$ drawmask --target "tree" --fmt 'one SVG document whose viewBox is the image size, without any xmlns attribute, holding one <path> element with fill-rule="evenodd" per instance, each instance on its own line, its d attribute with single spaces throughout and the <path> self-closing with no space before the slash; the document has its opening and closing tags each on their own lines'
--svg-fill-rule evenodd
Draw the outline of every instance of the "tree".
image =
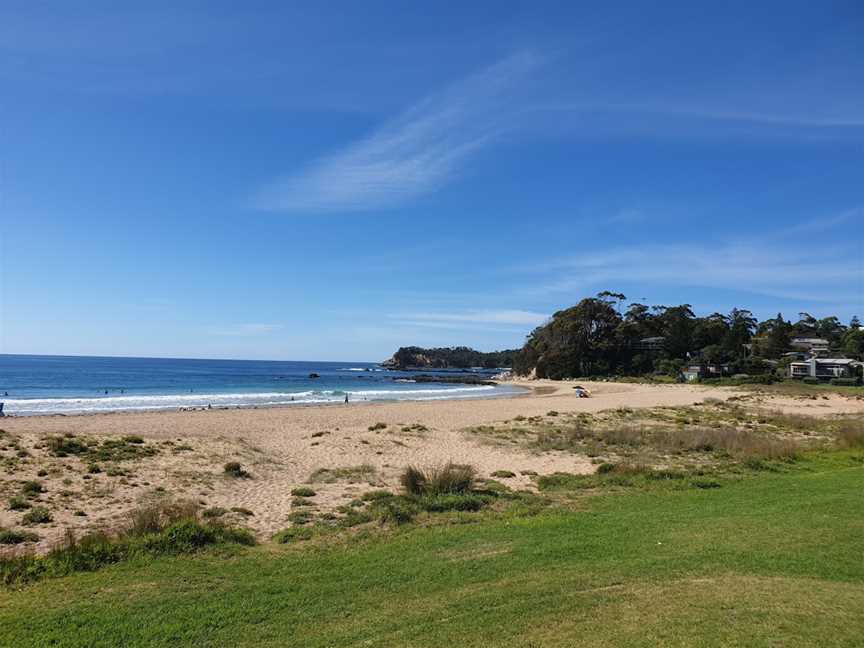
<svg viewBox="0 0 864 648">
<path fill-rule="evenodd" d="M 843 336 L 842 345 L 843 352 L 850 356 L 860 359 L 864 359 L 864 328 L 852 328 L 850 327 Z"/>
<path fill-rule="evenodd" d="M 763 342 L 760 346 L 760 351 L 765 357 L 772 358 L 778 358 L 790 349 L 791 334 L 791 324 L 783 319 L 782 313 L 778 313 L 776 318 L 767 321 L 759 328 L 767 329 L 763 337 Z"/>
<path fill-rule="evenodd" d="M 720 344 L 728 332 L 728 325 L 726 317 L 719 313 L 714 313 L 706 317 L 700 319 L 694 324 L 693 341 L 693 345 L 695 349 L 701 349 L 707 346 Z"/>
<path fill-rule="evenodd" d="M 664 346 L 671 357 L 683 359 L 693 347 L 693 333 L 695 321 L 695 316 L 688 303 L 672 307 L 666 307 L 658 317 L 663 337 L 665 338 Z"/>
<path fill-rule="evenodd" d="M 842 338 L 846 331 L 846 328 L 836 316 L 831 316 L 818 320 L 816 329 L 819 336 L 828 340 L 832 347 L 839 345 Z"/>
<path fill-rule="evenodd" d="M 794 334 L 800 336 L 814 336 L 817 334 L 818 324 L 817 320 L 813 316 L 806 312 L 801 312 L 799 315 L 799 321 L 793 324 Z"/>
<path fill-rule="evenodd" d="M 549 323 L 534 330 L 517 356 L 514 366 L 521 373 L 526 373 L 525 369 L 530 366 L 535 369 L 538 377 L 559 378 L 605 374 L 614 370 L 618 363 L 620 347 L 618 329 L 621 323 L 621 318 L 612 305 L 612 301 L 599 297 L 584 299 L 572 308 L 556 312 Z"/>
<path fill-rule="evenodd" d="M 734 357 L 743 356 L 743 346 L 749 342 L 756 327 L 757 321 L 750 311 L 734 308 L 726 318 L 727 324 L 727 331 L 720 345 Z"/>
<path fill-rule="evenodd" d="M 714 313 L 705 317 L 696 317 L 689 304 L 670 306 L 631 303 L 621 315 L 617 311 L 625 295 L 605 290 L 592 298 L 583 299 L 574 307 L 557 312 L 548 323 L 535 329 L 515 357 L 513 366 L 516 373 L 525 374 L 535 370 L 538 376 L 554 378 L 615 374 L 624 375 L 643 374 L 655 371 L 677 371 L 687 358 L 714 364 L 731 364 L 744 373 L 767 373 L 775 363 L 765 363 L 766 358 L 785 360 L 784 355 L 790 349 L 792 336 L 827 337 L 835 349 L 841 349 L 850 356 L 864 358 L 864 330 L 855 316 L 847 328 L 833 315 L 818 320 L 807 312 L 799 313 L 799 320 L 793 324 L 780 313 L 760 323 L 749 310 L 734 308 L 727 314 Z M 642 339 L 663 337 L 663 344 L 638 344 Z"/>
</svg>

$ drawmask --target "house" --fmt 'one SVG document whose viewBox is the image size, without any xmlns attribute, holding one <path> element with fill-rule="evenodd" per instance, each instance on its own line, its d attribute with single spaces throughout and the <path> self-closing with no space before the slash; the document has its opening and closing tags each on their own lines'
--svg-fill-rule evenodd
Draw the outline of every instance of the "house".
<svg viewBox="0 0 864 648">
<path fill-rule="evenodd" d="M 790 346 L 797 350 L 798 350 L 814 354 L 827 352 L 829 348 L 829 340 L 821 338 L 797 337 L 790 340 Z"/>
<path fill-rule="evenodd" d="M 632 344 L 632 349 L 639 351 L 655 352 L 664 350 L 665 342 L 665 337 L 661 336 L 654 337 L 650 337 L 641 339 L 639 341 Z"/>
<path fill-rule="evenodd" d="M 857 368 L 864 364 L 855 360 L 843 358 L 813 358 L 803 361 L 789 363 L 788 374 L 790 378 L 814 377 L 821 380 L 829 380 L 833 378 L 854 378 L 857 374 Z"/>
<path fill-rule="evenodd" d="M 692 362 L 682 370 L 682 374 L 685 381 L 690 382 L 702 379 L 711 378 L 716 378 L 733 375 L 733 367 L 729 364 L 724 364 Z"/>
</svg>

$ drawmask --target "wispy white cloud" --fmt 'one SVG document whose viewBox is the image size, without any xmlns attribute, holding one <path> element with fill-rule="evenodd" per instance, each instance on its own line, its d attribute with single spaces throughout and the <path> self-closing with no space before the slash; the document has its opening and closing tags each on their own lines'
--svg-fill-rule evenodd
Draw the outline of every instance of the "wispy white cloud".
<svg viewBox="0 0 864 648">
<path fill-rule="evenodd" d="M 391 314 L 390 317 L 404 323 L 409 323 L 414 325 L 453 328 L 463 327 L 467 325 L 495 325 L 536 326 L 542 323 L 547 319 L 548 315 L 536 312 L 521 310 L 470 310 L 455 312 L 430 312 Z"/>
<path fill-rule="evenodd" d="M 540 111 L 585 113 L 598 112 L 651 115 L 701 119 L 715 121 L 741 122 L 771 126 L 786 126 L 816 128 L 857 128 L 864 127 L 864 117 L 859 112 L 855 113 L 831 114 L 825 111 L 815 112 L 796 112 L 787 108 L 773 111 L 742 110 L 728 109 L 721 106 L 709 107 L 700 105 L 693 100 L 681 99 L 679 104 L 671 104 L 647 102 L 643 103 L 637 102 L 567 103 L 539 105 L 535 108 Z"/>
<path fill-rule="evenodd" d="M 859 206 L 830 216 L 825 216 L 800 222 L 792 225 L 783 232 L 784 235 L 791 236 L 802 236 L 808 234 L 814 234 L 836 228 L 851 222 L 856 223 L 858 228 L 864 219 L 864 207 Z"/>
<path fill-rule="evenodd" d="M 359 211 L 395 206 L 434 190 L 453 178 L 469 156 L 490 143 L 510 127 L 517 112 L 514 99 L 519 86 L 541 62 L 536 54 L 524 52 L 512 56 L 426 99 L 370 136 L 337 153 L 314 162 L 304 170 L 275 182 L 261 190 L 253 199 L 253 205 L 262 209 L 295 212 Z"/>
<path fill-rule="evenodd" d="M 539 288 L 532 288 L 528 292 L 541 294 L 587 292 L 598 287 L 614 288 L 624 283 L 635 283 L 671 287 L 697 287 L 743 291 L 779 298 L 838 303 L 860 301 L 857 286 L 861 279 L 862 267 L 861 252 L 852 246 L 799 244 L 793 245 L 779 245 L 762 242 L 741 243 L 645 245 L 617 247 L 559 260 L 534 269 L 548 277 L 537 282 Z"/>
<path fill-rule="evenodd" d="M 209 330 L 210 335 L 226 336 L 249 337 L 267 335 L 275 332 L 283 328 L 283 324 L 257 323 L 246 323 L 244 324 L 237 324 Z"/>
</svg>

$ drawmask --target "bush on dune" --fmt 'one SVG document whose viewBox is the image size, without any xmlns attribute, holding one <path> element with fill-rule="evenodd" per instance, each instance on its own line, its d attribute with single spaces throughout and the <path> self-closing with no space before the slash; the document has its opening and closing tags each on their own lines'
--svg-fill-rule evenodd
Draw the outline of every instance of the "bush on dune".
<svg viewBox="0 0 864 648">
<path fill-rule="evenodd" d="M 838 422 L 835 435 L 838 445 L 842 448 L 864 448 L 864 422 L 860 419 L 844 419 Z"/>
<path fill-rule="evenodd" d="M 216 521 L 201 522 L 198 505 L 190 502 L 173 502 L 163 501 L 144 506 L 131 512 L 127 526 L 118 532 L 94 531 L 78 539 L 70 529 L 63 540 L 43 557 L 27 554 L 0 558 L 0 582 L 6 585 L 21 584 L 47 576 L 58 576 L 81 571 L 90 571 L 137 556 L 152 556 L 193 553 L 209 546 L 221 544 L 253 545 L 256 541 L 250 531 L 225 525 Z"/>
<path fill-rule="evenodd" d="M 401 484 L 408 495 L 433 495 L 466 493 L 473 488 L 476 475 L 476 470 L 473 466 L 449 462 L 441 467 L 431 467 L 423 469 L 413 466 L 409 466 L 400 478 Z"/>
</svg>

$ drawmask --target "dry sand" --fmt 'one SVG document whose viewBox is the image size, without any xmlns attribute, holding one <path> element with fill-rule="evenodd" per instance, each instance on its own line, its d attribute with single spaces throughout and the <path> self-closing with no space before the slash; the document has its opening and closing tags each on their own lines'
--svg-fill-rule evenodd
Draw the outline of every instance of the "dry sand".
<svg viewBox="0 0 864 648">
<path fill-rule="evenodd" d="M 253 516 L 232 515 L 265 537 L 289 524 L 287 517 L 292 510 L 290 489 L 307 483 L 314 471 L 369 464 L 376 473 L 355 483 L 345 480 L 310 484 L 318 493 L 313 499 L 319 511 L 331 509 L 375 487 L 397 488 L 399 474 L 406 465 L 435 465 L 451 460 L 475 465 L 482 477 L 498 470 L 511 470 L 518 476 L 501 480 L 515 488 L 531 487 L 531 480 L 519 471 L 588 473 L 594 470 L 589 458 L 562 452 L 530 453 L 521 447 L 492 446 L 463 431 L 466 427 L 550 412 L 593 412 L 611 408 L 690 405 L 708 398 L 738 397 L 760 406 L 807 414 L 864 413 L 864 402 L 835 395 L 816 398 L 769 397 L 748 392 L 691 385 L 663 385 L 583 382 L 593 393 L 589 400 L 575 397 L 572 383 L 536 381 L 521 384 L 527 395 L 510 398 L 245 409 L 6 418 L 0 424 L 6 436 L 32 455 L 13 471 L 0 473 L 0 496 L 4 501 L 20 490 L 22 480 L 39 479 L 48 487 L 40 499 L 53 512 L 54 522 L 34 529 L 44 538 L 38 547 L 43 550 L 68 527 L 82 529 L 123 524 L 129 510 L 149 497 L 164 496 L 195 499 L 208 507 L 251 509 Z M 78 457 L 53 458 L 37 447 L 46 435 L 69 434 L 85 437 L 139 435 L 160 452 L 154 457 L 116 464 L 131 473 L 125 477 L 88 473 Z M 225 477 L 223 463 L 238 460 L 252 475 L 251 480 Z M 0 527 L 20 527 L 21 513 L 8 510 L 0 510 Z M 410 425 L 422 425 L 426 430 L 402 430 Z M 387 429 L 370 430 L 376 423 L 387 423 Z M 8 447 L 0 456 L 12 456 Z M 37 470 L 49 471 L 37 478 Z"/>
</svg>

